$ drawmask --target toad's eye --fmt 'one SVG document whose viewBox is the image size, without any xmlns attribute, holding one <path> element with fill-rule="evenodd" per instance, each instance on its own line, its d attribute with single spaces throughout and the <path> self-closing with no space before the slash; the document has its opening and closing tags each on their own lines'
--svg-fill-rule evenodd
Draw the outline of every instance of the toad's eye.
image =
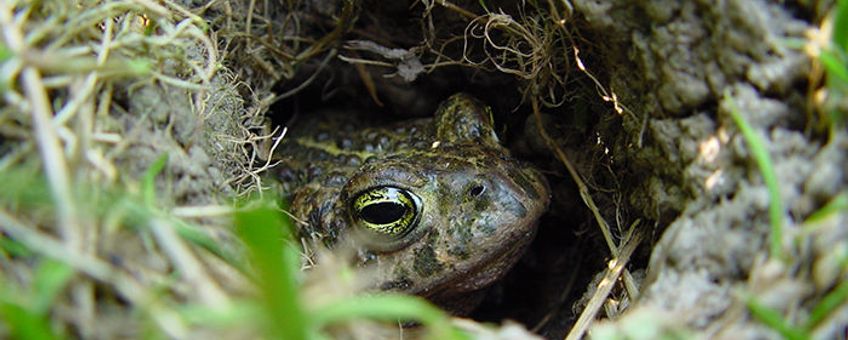
<svg viewBox="0 0 848 340">
<path fill-rule="evenodd" d="M 375 241 L 393 242 L 409 234 L 417 225 L 421 209 L 421 199 L 409 190 L 388 186 L 369 188 L 355 196 L 352 202 L 352 214 L 358 225 L 362 230 L 372 235 Z"/>
</svg>

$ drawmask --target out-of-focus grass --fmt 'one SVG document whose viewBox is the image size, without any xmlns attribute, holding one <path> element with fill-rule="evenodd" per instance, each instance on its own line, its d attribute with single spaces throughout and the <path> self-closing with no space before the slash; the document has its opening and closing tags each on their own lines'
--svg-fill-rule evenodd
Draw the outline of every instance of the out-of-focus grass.
<svg viewBox="0 0 848 340">
<path fill-rule="evenodd" d="M 168 216 L 157 204 L 154 180 L 167 165 L 167 156 L 162 156 L 150 166 L 140 181 L 139 192 L 135 194 L 126 192 L 76 193 L 87 204 L 79 204 L 83 216 L 99 219 L 120 209 L 125 210 L 120 224 L 142 237 L 148 232 L 147 223 L 156 218 L 166 218 L 178 237 L 224 260 L 258 288 L 254 297 L 235 297 L 221 309 L 192 301 L 181 303 L 164 297 L 165 308 L 181 318 L 180 322 L 191 327 L 234 331 L 260 331 L 268 338 L 287 339 L 323 339 L 328 337 L 327 328 L 347 321 L 363 319 L 386 321 L 388 326 L 410 321 L 420 323 L 433 339 L 464 339 L 464 335 L 455 329 L 445 313 L 421 298 L 397 294 L 363 293 L 318 306 L 308 305 L 303 296 L 299 243 L 295 241 L 293 225 L 274 203 L 266 201 L 249 201 L 234 209 L 233 217 L 236 234 L 244 245 L 244 254 L 234 253 L 225 247 L 198 226 Z M 75 272 L 70 259 L 49 259 L 36 248 L 0 234 L 0 255 L 6 258 L 39 262 L 27 287 L 0 277 L 0 321 L 8 326 L 11 335 L 17 338 L 46 339 L 61 337 L 65 329 L 51 329 L 51 311 L 54 302 Z M 46 179 L 25 168 L 0 171 L 0 180 L 11 184 L 0 195 L 0 206 L 12 206 L 29 211 L 53 211 Z M 157 324 L 146 319 L 148 313 L 138 313 L 139 323 L 145 325 L 145 334 L 153 338 L 167 337 L 167 332 L 157 328 Z M 166 296 L 170 286 L 166 282 L 164 286 L 150 288 L 153 296 Z M 136 306 L 144 310 L 148 306 Z"/>
<path fill-rule="evenodd" d="M 817 325 L 823 320 L 829 316 L 841 306 L 845 304 L 848 299 L 848 281 L 843 281 L 820 301 L 812 310 L 810 317 L 804 328 L 811 329 Z"/>
<path fill-rule="evenodd" d="M 783 316 L 781 313 L 762 304 L 754 296 L 748 296 L 746 300 L 746 304 L 749 310 L 754 317 L 761 322 L 777 332 L 786 339 L 795 340 L 809 339 L 817 326 L 848 301 L 848 282 L 841 282 L 827 294 L 813 307 L 807 320 L 801 325 L 795 325 Z"/>
<path fill-rule="evenodd" d="M 844 101 L 848 95 L 848 0 L 838 0 L 833 11 L 832 35 L 830 41 L 830 45 L 825 47 L 820 51 L 819 59 L 827 74 L 826 86 L 828 91 L 828 96 L 832 97 L 832 102 L 837 102 Z M 845 126 L 848 113 L 839 109 L 839 104 L 836 107 L 828 108 L 827 116 L 832 134 L 840 127 Z"/>
<path fill-rule="evenodd" d="M 238 255 L 227 249 L 196 225 L 171 217 L 158 206 L 154 180 L 162 171 L 167 163 L 168 156 L 163 154 L 148 168 L 140 182 L 140 195 L 127 192 L 119 192 L 115 189 L 98 188 L 82 186 L 77 194 L 85 215 L 98 219 L 104 219 L 110 216 L 120 216 L 120 224 L 133 228 L 142 228 L 151 217 L 158 216 L 169 219 L 178 234 L 187 241 L 208 251 L 240 271 L 245 271 Z M 0 171 L 0 181 L 5 184 L 0 192 L 0 203 L 5 203 L 22 210 L 40 210 L 49 211 L 53 209 L 47 182 L 35 169 L 25 165 Z M 26 252 L 27 248 L 7 238 L 0 237 L 0 245 L 9 251 Z"/>
<path fill-rule="evenodd" d="M 326 336 L 322 331 L 325 327 L 348 320 L 369 319 L 395 322 L 416 321 L 428 328 L 432 339 L 464 339 L 463 334 L 453 328 L 446 314 L 421 298 L 397 294 L 362 294 L 340 299 L 322 306 L 305 306 L 301 293 L 299 251 L 290 220 L 276 209 L 272 203 L 258 201 L 245 206 L 235 214 L 237 232 L 247 249 L 251 266 L 255 271 L 254 279 L 261 293 L 260 298 L 266 333 L 270 338 L 291 339 L 320 339 Z"/>
<path fill-rule="evenodd" d="M 810 310 L 810 315 L 802 325 L 798 325 L 785 318 L 781 313 L 760 303 L 755 296 L 749 295 L 745 298 L 745 302 L 752 315 L 761 322 L 777 332 L 786 339 L 798 340 L 809 339 L 818 325 L 840 307 L 848 303 L 848 282 L 840 282 L 818 301 Z M 824 220 L 848 212 L 848 193 L 842 193 L 834 198 L 826 205 L 810 215 L 805 221 L 806 227 L 799 237 L 809 237 L 809 234 L 816 231 Z M 848 267 L 848 258 L 844 258 L 840 262 L 842 270 Z"/>
<path fill-rule="evenodd" d="M 292 239 L 291 224 L 270 206 L 264 203 L 258 207 L 243 209 L 236 213 L 235 222 L 237 234 L 246 246 L 250 261 L 255 272 L 255 281 L 262 295 L 261 299 L 268 330 L 272 338 L 299 340 L 309 338 L 309 329 L 305 324 L 307 317 L 298 294 L 298 251 L 291 243 Z"/>
<path fill-rule="evenodd" d="M 848 50 L 848 1 L 844 0 L 838 0 L 835 11 L 834 26 L 832 41 L 844 51 Z"/>
<path fill-rule="evenodd" d="M 807 330 L 795 326 L 790 323 L 778 312 L 761 304 L 753 297 L 749 297 L 746 301 L 747 306 L 752 315 L 758 320 L 777 332 L 786 339 L 793 340 L 802 340 L 810 338 Z"/>
<path fill-rule="evenodd" d="M 313 323 L 320 328 L 338 322 L 355 319 L 362 319 L 366 318 L 387 321 L 417 321 L 430 329 L 430 339 L 465 339 L 469 337 L 454 329 L 443 311 L 437 308 L 422 298 L 398 294 L 378 294 L 376 295 L 365 295 L 346 299 L 317 310 L 311 315 Z"/>
<path fill-rule="evenodd" d="M 836 213 L 841 212 L 848 211 L 848 192 L 843 192 L 832 199 L 823 207 L 812 214 L 806 219 L 805 223 L 809 224 L 819 222 L 831 216 Z"/>
<path fill-rule="evenodd" d="M 35 271 L 31 286 L 27 287 L 18 287 L 0 277 L 0 316 L 10 328 L 11 336 L 18 339 L 53 339 L 59 337 L 60 333 L 55 332 L 50 326 L 49 315 L 53 302 L 64 288 L 74 273 L 70 267 L 62 263 L 51 260 L 42 260 L 38 265 Z"/>
<path fill-rule="evenodd" d="M 755 296 L 747 296 L 744 301 L 752 315 L 758 320 L 777 332 L 786 339 L 808 339 L 819 324 L 848 301 L 848 283 L 842 281 L 834 287 L 813 306 L 809 316 L 803 324 L 796 325 L 779 312 L 760 303 Z M 783 206 L 779 194 L 779 187 L 770 157 L 764 142 L 745 120 L 735 104 L 731 102 L 730 115 L 742 133 L 762 174 L 770 195 L 770 208 L 771 232 L 770 253 L 772 257 L 785 261 L 794 261 L 783 257 L 782 241 L 783 227 Z M 833 102 L 843 101 L 848 94 L 848 0 L 838 0 L 833 10 L 833 25 L 830 45 L 820 50 L 819 59 L 827 74 L 826 89 Z M 830 202 L 807 218 L 805 224 L 809 226 L 800 237 L 808 237 L 824 220 L 848 211 L 848 193 L 844 192 L 834 197 Z M 841 111 L 838 105 L 827 108 L 827 122 L 832 136 L 845 125 L 848 113 Z M 846 268 L 846 261 L 842 261 L 842 270 Z M 731 98 L 727 92 L 725 98 Z"/>
<path fill-rule="evenodd" d="M 750 149 L 754 159 L 758 166 L 769 194 L 770 203 L 769 206 L 769 212 L 771 228 L 770 237 L 770 255 L 775 258 L 779 259 L 783 259 L 782 239 L 783 239 L 783 219 L 784 211 L 783 202 L 780 196 L 780 190 L 777 178 L 771 157 L 764 141 L 760 136 L 747 122 L 742 115 L 729 92 L 730 91 L 726 91 L 725 96 L 730 103 L 730 108 L 729 112 L 731 117 L 742 133 Z"/>
</svg>

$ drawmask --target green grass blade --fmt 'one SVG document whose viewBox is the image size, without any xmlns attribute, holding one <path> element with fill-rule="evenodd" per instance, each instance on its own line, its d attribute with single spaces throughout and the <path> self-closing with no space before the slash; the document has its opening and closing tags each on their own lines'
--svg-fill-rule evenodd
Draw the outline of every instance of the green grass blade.
<svg viewBox="0 0 848 340">
<path fill-rule="evenodd" d="M 168 154 L 162 154 L 155 160 L 145 172 L 142 179 L 142 192 L 144 204 L 145 204 L 149 207 L 155 206 L 156 199 L 155 184 L 155 179 L 158 174 L 162 172 L 168 161 Z"/>
<path fill-rule="evenodd" d="M 38 314 L 19 305 L 3 301 L 0 304 L 0 319 L 4 320 L 9 329 L 11 334 L 11 338 L 16 339 L 48 340 L 57 338 L 50 328 L 46 319 Z"/>
<path fill-rule="evenodd" d="M 265 310 L 254 301 L 236 301 L 225 308 L 211 308 L 206 305 L 195 304 L 179 306 L 178 311 L 183 318 L 191 324 L 216 327 L 238 327 L 241 325 L 248 324 L 263 317 Z"/>
<path fill-rule="evenodd" d="M 14 52 L 9 49 L 3 42 L 0 42 L 0 64 L 4 63 L 10 59 L 14 56 Z"/>
<path fill-rule="evenodd" d="M 0 273 L 0 327 L 3 327 L 12 339 L 32 339 L 41 340 L 54 339 L 58 337 L 51 329 L 46 317 L 46 313 L 40 312 L 35 310 L 33 301 L 39 298 L 36 293 L 29 291 L 21 291 L 18 286 L 10 285 Z"/>
<path fill-rule="evenodd" d="M 235 221 L 237 234 L 246 246 L 250 261 L 257 273 L 256 280 L 261 292 L 269 321 L 269 331 L 272 338 L 299 340 L 307 338 L 308 331 L 305 315 L 299 297 L 299 288 L 296 278 L 299 271 L 298 260 L 298 252 L 292 244 L 291 223 L 268 203 L 259 206 L 241 210 L 235 213 Z"/>
<path fill-rule="evenodd" d="M 809 320 L 806 325 L 806 329 L 810 330 L 827 317 L 834 311 L 848 301 L 848 281 L 843 281 L 830 293 L 825 296 L 813 309 Z"/>
<path fill-rule="evenodd" d="M 482 7 L 485 13 L 491 13 L 489 9 L 487 7 L 484 0 L 478 0 L 479 5 Z"/>
<path fill-rule="evenodd" d="M 820 53 L 819 58 L 828 74 L 835 77 L 835 78 L 844 83 L 848 83 L 848 68 L 843 60 L 839 58 L 837 54 L 827 50 L 822 50 Z"/>
<path fill-rule="evenodd" d="M 833 33 L 832 40 L 837 47 L 844 51 L 848 51 L 848 0 L 838 0 L 836 6 L 833 27 Z"/>
<path fill-rule="evenodd" d="M 9 255 L 17 257 L 27 257 L 32 255 L 34 253 L 24 245 L 3 235 L 0 235 L 0 251 Z"/>
<path fill-rule="evenodd" d="M 188 224 L 180 220 L 174 220 L 173 224 L 179 236 L 189 242 L 202 248 L 216 256 L 242 273 L 247 273 L 243 260 L 233 252 L 225 248 L 215 239 L 195 226 Z"/>
<path fill-rule="evenodd" d="M 365 318 L 389 321 L 419 321 L 430 329 L 433 339 L 464 339 L 465 336 L 452 328 L 448 318 L 444 313 L 421 298 L 397 294 L 379 294 L 368 296 L 357 296 L 339 301 L 318 310 L 311 317 L 317 328 L 341 321 L 361 318 Z"/>
<path fill-rule="evenodd" d="M 786 339 L 793 340 L 805 340 L 809 338 L 809 335 L 804 331 L 790 325 L 778 312 L 763 305 L 756 301 L 753 297 L 749 297 L 746 301 L 746 305 L 754 317 L 756 319 L 777 332 Z"/>
<path fill-rule="evenodd" d="M 69 266 L 63 263 L 52 260 L 44 260 L 36 269 L 34 285 L 34 300 L 31 309 L 37 315 L 46 315 L 51 307 L 56 297 L 65 287 L 74 274 L 74 270 Z"/>
<path fill-rule="evenodd" d="M 779 259 L 783 259 L 782 248 L 782 239 L 783 219 L 784 209 L 777 178 L 770 155 L 767 150 L 765 143 L 741 115 L 737 106 L 730 95 L 729 91 L 725 91 L 725 96 L 729 103 L 731 117 L 742 133 L 760 170 L 763 179 L 768 191 L 770 200 L 769 213 L 771 225 L 770 250 L 771 256 Z"/>
<path fill-rule="evenodd" d="M 816 211 L 808 217 L 805 221 L 805 223 L 816 223 L 821 221 L 841 211 L 848 211 L 848 192 L 843 192 L 835 197 L 830 201 L 823 207 Z"/>
<path fill-rule="evenodd" d="M 43 175 L 38 170 L 28 166 L 22 166 L 16 167 L 0 172 L 0 180 L 3 184 L 3 190 L 0 190 L 0 201 L 18 206 L 36 206 L 40 207 L 52 205 L 52 197 Z"/>
</svg>

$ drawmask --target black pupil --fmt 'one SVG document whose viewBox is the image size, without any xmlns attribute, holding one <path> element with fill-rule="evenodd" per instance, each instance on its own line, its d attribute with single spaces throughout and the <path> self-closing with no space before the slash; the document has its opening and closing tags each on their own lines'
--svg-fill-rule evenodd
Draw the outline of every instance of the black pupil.
<svg viewBox="0 0 848 340">
<path fill-rule="evenodd" d="M 484 191 L 484 187 L 479 185 L 474 187 L 469 191 L 469 194 L 474 197 L 476 197 L 480 195 Z"/>
<path fill-rule="evenodd" d="M 401 204 L 392 202 L 384 202 L 367 205 L 359 212 L 360 217 L 366 221 L 373 224 L 385 224 L 394 222 L 401 219 L 407 211 L 407 207 Z"/>
</svg>

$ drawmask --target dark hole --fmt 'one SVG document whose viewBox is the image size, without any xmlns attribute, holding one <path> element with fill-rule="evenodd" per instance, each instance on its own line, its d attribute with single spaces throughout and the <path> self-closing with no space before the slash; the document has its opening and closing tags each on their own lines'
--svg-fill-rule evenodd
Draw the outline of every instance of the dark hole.
<svg viewBox="0 0 848 340">
<path fill-rule="evenodd" d="M 481 195 L 484 192 L 485 188 L 485 187 L 481 185 L 477 185 L 470 189 L 469 194 L 470 195 L 473 197 L 477 197 Z"/>
<path fill-rule="evenodd" d="M 359 216 L 366 221 L 373 224 L 385 224 L 397 221 L 403 217 L 407 210 L 407 207 L 401 204 L 390 202 L 382 202 L 384 203 L 379 203 L 368 205 L 359 212 Z"/>
</svg>

